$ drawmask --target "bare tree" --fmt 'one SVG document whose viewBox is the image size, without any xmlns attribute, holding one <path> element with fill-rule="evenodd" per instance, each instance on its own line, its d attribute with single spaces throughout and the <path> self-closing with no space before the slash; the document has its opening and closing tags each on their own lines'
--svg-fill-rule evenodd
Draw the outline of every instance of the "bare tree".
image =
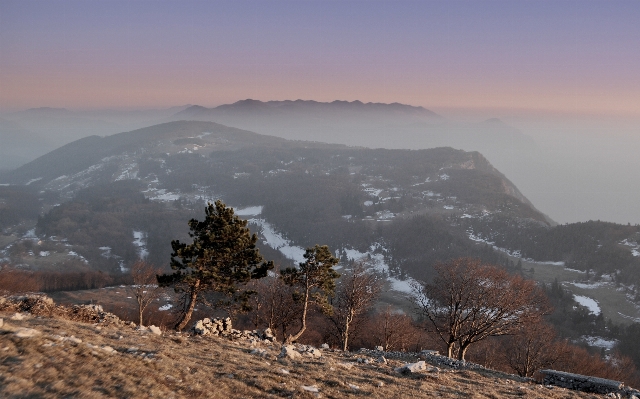
<svg viewBox="0 0 640 399">
<path fill-rule="evenodd" d="M 139 325 L 143 327 L 143 315 L 146 308 L 160 295 L 161 291 L 157 284 L 157 276 L 160 272 L 160 270 L 155 268 L 153 265 L 142 260 L 139 260 L 133 264 L 130 272 L 134 283 L 133 288 L 133 293 L 136 299 L 138 307 Z"/>
<path fill-rule="evenodd" d="M 517 334 L 510 337 L 505 341 L 503 355 L 510 368 L 519 375 L 523 377 L 531 377 L 537 371 L 543 368 L 551 367 L 555 363 L 564 356 L 564 344 L 556 340 L 555 329 L 541 320 L 526 324 Z"/>
<path fill-rule="evenodd" d="M 407 351 L 413 345 L 420 342 L 423 334 L 416 326 L 412 318 L 401 311 L 393 308 L 391 306 L 387 306 L 384 311 L 376 313 L 367 324 L 368 334 L 373 340 L 375 344 L 382 346 L 385 351 Z"/>
<path fill-rule="evenodd" d="M 422 312 L 447 348 L 447 356 L 453 357 L 456 350 L 458 359 L 463 360 L 470 345 L 492 336 L 510 335 L 518 331 L 522 325 L 550 311 L 545 294 L 531 281 L 518 276 L 509 275 L 505 270 L 489 265 L 484 265 L 478 260 L 467 258 L 460 258 L 435 266 L 436 275 L 431 283 L 423 283 L 416 286 L 416 299 L 420 305 Z"/>
<path fill-rule="evenodd" d="M 266 325 L 276 334 L 280 332 L 279 336 L 286 337 L 288 331 L 293 325 L 297 323 L 302 309 L 302 304 L 298 301 L 294 301 L 294 288 L 284 283 L 284 282 L 276 272 L 262 279 L 254 280 L 249 286 L 258 293 L 252 299 L 252 322 L 256 328 L 260 325 Z"/>
<path fill-rule="evenodd" d="M 330 318 L 338 334 L 344 351 L 348 349 L 350 334 L 356 330 L 356 323 L 361 315 L 371 308 L 378 296 L 383 285 L 376 275 L 367 270 L 364 262 L 356 262 L 348 273 L 344 275 L 339 283 L 336 296 L 333 302 L 333 313 Z"/>
</svg>

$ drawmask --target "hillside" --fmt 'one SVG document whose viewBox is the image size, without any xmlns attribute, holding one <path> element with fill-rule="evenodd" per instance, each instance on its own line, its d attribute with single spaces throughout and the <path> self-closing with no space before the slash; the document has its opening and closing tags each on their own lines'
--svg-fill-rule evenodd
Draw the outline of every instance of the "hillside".
<svg viewBox="0 0 640 399">
<path fill-rule="evenodd" d="M 105 262 L 96 247 L 111 248 L 111 255 L 119 257 L 127 263 L 135 260 L 136 250 L 130 237 L 133 231 L 144 232 L 151 258 L 160 265 L 167 261 L 169 240 L 180 234 L 176 221 L 183 223 L 191 215 L 198 215 L 205 201 L 219 198 L 236 207 L 250 207 L 245 216 L 251 216 L 267 240 L 275 233 L 301 248 L 322 241 L 333 248 L 366 253 L 374 243 L 382 251 L 386 241 L 392 246 L 396 228 L 404 228 L 408 232 L 417 224 L 437 224 L 440 229 L 451 230 L 445 219 L 496 212 L 515 218 L 545 224 L 546 220 L 515 187 L 480 154 L 445 148 L 415 151 L 356 148 L 311 142 L 292 141 L 261 135 L 208 122 L 174 122 L 102 138 L 95 136 L 73 142 L 3 176 L 2 183 L 26 184 L 49 195 L 48 207 L 54 206 L 38 223 L 37 235 L 64 237 L 70 244 L 85 246 L 76 251 L 95 265 Z M 479 249 L 458 230 L 440 233 L 445 241 L 454 236 L 461 244 L 461 251 L 480 256 Z M 433 248 L 432 262 L 454 256 L 457 249 Z M 160 228 L 158 223 L 177 227 L 173 229 Z M 412 270 L 419 273 L 417 264 Z"/>
<path fill-rule="evenodd" d="M 280 358 L 280 344 L 258 340 L 233 340 L 167 332 L 157 335 L 147 330 L 136 329 L 112 318 L 99 318 L 88 324 L 57 317 L 53 318 L 14 313 L 0 312 L 0 368 L 0 396 L 7 398 L 37 397 L 42 398 L 76 397 L 91 398 L 118 397 L 137 398 L 160 397 L 166 398 L 315 397 L 341 398 L 366 396 L 376 398 L 466 397 L 483 398 L 513 397 L 548 398 L 599 398 L 605 395 L 583 393 L 555 387 L 546 387 L 514 376 L 488 370 L 452 367 L 435 362 L 427 355 L 427 370 L 406 374 L 399 373 L 396 369 L 408 363 L 419 361 L 418 355 L 384 353 L 389 359 L 381 364 L 374 351 L 352 353 L 324 349 L 313 356 L 299 356 L 295 359 Z"/>
<path fill-rule="evenodd" d="M 260 235 L 260 247 L 266 256 L 284 267 L 300 261 L 304 248 L 319 243 L 329 245 L 343 261 L 365 259 L 387 282 L 384 300 L 397 305 L 410 290 L 411 280 L 430 279 L 433 264 L 461 256 L 478 257 L 549 284 L 557 279 L 569 289 L 600 304 L 588 311 L 584 320 L 595 319 L 602 310 L 603 320 L 627 323 L 640 319 L 637 292 L 640 266 L 638 226 L 625 226 L 595 222 L 557 226 L 531 204 L 516 187 L 480 153 L 444 148 L 421 150 L 374 149 L 316 142 L 284 140 L 210 122 L 177 121 L 104 137 L 93 136 L 70 143 L 0 177 L 0 263 L 27 270 L 61 273 L 101 272 L 119 279 L 140 255 L 159 266 L 167 268 L 171 239 L 187 239 L 187 219 L 201 217 L 206 201 L 222 199 L 242 217 L 250 220 L 250 228 Z M 589 331 L 573 332 L 573 338 L 605 331 L 584 327 Z M 20 218 L 2 216 L 19 213 Z M 567 309 L 578 304 L 565 303 Z"/>
</svg>

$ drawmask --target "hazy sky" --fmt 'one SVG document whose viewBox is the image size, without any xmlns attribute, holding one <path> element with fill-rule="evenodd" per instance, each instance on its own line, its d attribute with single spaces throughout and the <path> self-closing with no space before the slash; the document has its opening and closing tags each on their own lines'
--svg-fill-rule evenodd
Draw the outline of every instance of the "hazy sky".
<svg viewBox="0 0 640 399">
<path fill-rule="evenodd" d="M 522 110 L 548 110 L 564 113 L 640 116 L 640 1 L 400 1 L 242 1 L 224 2 L 202 1 L 24 1 L 0 0 L 0 110 L 14 110 L 43 106 L 76 108 L 165 107 L 190 103 L 211 106 L 247 98 L 266 100 L 275 99 L 353 100 L 408 103 L 433 109 L 464 108 L 496 108 Z"/>
</svg>

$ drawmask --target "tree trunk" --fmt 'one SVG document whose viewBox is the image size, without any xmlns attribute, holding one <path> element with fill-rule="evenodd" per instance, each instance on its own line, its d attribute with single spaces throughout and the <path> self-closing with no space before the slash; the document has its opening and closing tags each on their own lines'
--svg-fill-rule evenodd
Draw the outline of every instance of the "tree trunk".
<svg viewBox="0 0 640 399">
<path fill-rule="evenodd" d="M 189 302 L 186 310 L 181 319 L 177 324 L 175 328 L 178 332 L 185 328 L 189 321 L 192 315 L 194 309 L 197 297 L 199 285 L 200 285 L 200 280 L 196 280 L 195 284 L 191 289 L 189 296 Z"/>
<path fill-rule="evenodd" d="M 348 320 L 347 321 L 345 324 L 345 329 L 343 335 L 343 351 L 347 351 L 348 346 L 349 332 L 349 326 L 350 324 Z"/>
<path fill-rule="evenodd" d="M 306 329 L 306 318 L 310 293 L 310 287 L 306 287 L 305 296 L 302 315 L 301 318 L 302 326 L 300 330 L 294 335 L 289 335 L 285 341 L 285 344 L 291 344 L 297 341 L 298 338 L 303 334 Z"/>
<path fill-rule="evenodd" d="M 141 304 L 139 304 L 139 326 L 142 327 L 143 325 L 143 312 L 144 310 Z"/>
<path fill-rule="evenodd" d="M 469 346 L 469 344 L 462 344 L 460 348 L 459 349 L 458 356 L 458 360 L 460 360 L 464 361 L 465 359 L 466 352 Z"/>
<path fill-rule="evenodd" d="M 447 357 L 451 358 L 455 357 L 453 355 L 454 346 L 454 342 L 448 342 L 447 345 Z"/>
</svg>

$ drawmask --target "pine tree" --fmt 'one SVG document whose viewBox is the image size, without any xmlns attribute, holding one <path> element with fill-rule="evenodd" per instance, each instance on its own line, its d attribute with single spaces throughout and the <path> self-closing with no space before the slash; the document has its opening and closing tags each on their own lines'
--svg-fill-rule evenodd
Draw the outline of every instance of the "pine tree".
<svg viewBox="0 0 640 399">
<path fill-rule="evenodd" d="M 199 294 L 204 291 L 213 291 L 221 293 L 246 306 L 249 298 L 249 292 L 240 290 L 237 284 L 246 284 L 249 280 L 265 277 L 268 271 L 273 268 L 273 261 L 265 262 L 256 246 L 257 236 L 248 230 L 246 221 L 235 215 L 233 209 L 228 207 L 219 199 L 213 204 L 209 203 L 205 209 L 206 217 L 204 221 L 193 219 L 189 220 L 190 236 L 194 239 L 192 244 L 181 243 L 178 239 L 172 242 L 171 266 L 175 273 L 157 276 L 160 286 L 173 286 L 177 291 L 186 293 L 186 309 L 176 326 L 176 330 L 182 330 L 190 320 Z"/>
<path fill-rule="evenodd" d="M 340 275 L 332 268 L 340 261 L 332 255 L 327 245 L 321 246 L 316 244 L 313 248 L 307 248 L 304 255 L 305 261 L 299 264 L 299 268 L 288 268 L 282 271 L 281 275 L 285 283 L 296 288 L 296 297 L 302 304 L 302 311 L 300 316 L 301 326 L 300 330 L 294 335 L 289 335 L 286 339 L 286 343 L 293 343 L 303 334 L 306 329 L 306 318 L 309 306 L 312 302 L 319 306 L 325 314 L 331 314 L 332 307 L 327 299 L 334 294 L 335 288 L 335 281 Z"/>
</svg>

